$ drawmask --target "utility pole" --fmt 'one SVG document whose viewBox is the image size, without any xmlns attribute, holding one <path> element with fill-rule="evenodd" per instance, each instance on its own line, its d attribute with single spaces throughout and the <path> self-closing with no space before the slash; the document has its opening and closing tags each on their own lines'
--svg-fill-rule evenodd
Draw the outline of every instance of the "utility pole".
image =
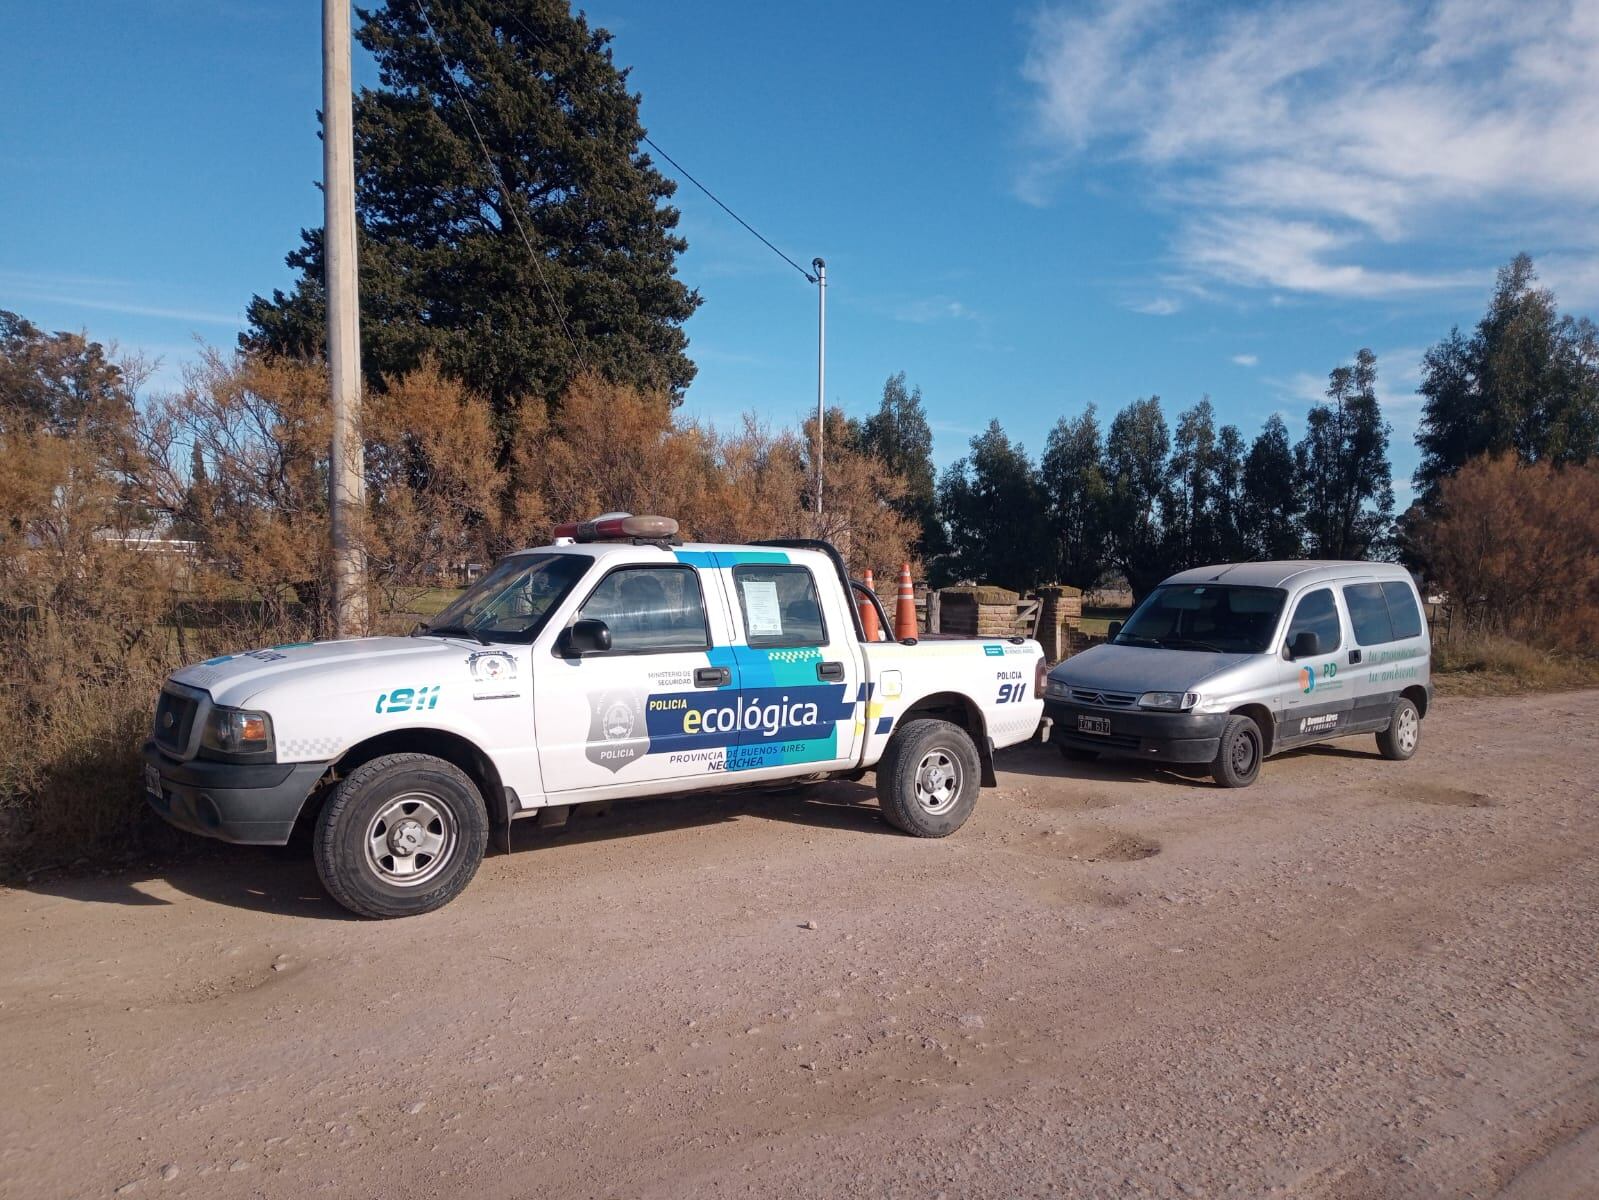
<svg viewBox="0 0 1599 1200">
<path fill-rule="evenodd" d="M 815 257 L 812 264 L 818 289 L 818 374 L 817 397 L 815 508 L 819 535 L 823 501 L 825 418 L 826 305 L 826 263 L 819 257 Z"/>
<path fill-rule="evenodd" d="M 330 480 L 333 616 L 335 637 L 363 636 L 367 631 L 366 562 L 363 538 L 365 510 L 357 259 L 354 204 L 350 0 L 323 0 L 324 226 L 325 281 L 327 304 L 327 350 L 332 418 Z"/>
</svg>

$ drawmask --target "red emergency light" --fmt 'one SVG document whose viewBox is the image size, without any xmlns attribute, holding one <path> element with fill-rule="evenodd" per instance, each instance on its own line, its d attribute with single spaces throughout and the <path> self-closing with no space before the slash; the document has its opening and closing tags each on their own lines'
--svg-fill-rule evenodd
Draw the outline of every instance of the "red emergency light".
<svg viewBox="0 0 1599 1200">
<path fill-rule="evenodd" d="M 677 535 L 679 525 L 674 519 L 648 515 L 609 514 L 584 522 L 566 522 L 554 528 L 553 536 L 557 538 L 569 538 L 579 543 L 602 541 L 639 539 L 653 541 L 669 541 Z"/>
</svg>

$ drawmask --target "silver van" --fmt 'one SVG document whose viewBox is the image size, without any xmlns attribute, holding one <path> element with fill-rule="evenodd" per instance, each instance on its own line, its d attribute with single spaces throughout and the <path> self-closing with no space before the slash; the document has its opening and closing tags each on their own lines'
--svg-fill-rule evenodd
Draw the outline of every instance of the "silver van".
<svg viewBox="0 0 1599 1200">
<path fill-rule="evenodd" d="M 1357 733 L 1374 733 L 1382 757 L 1401 761 L 1414 755 L 1431 696 L 1429 636 L 1413 579 L 1398 565 L 1351 561 L 1284 561 L 1209 566 L 1174 574 L 1151 592 L 1106 643 L 1067 659 L 1049 672 L 1045 696 L 1051 738 L 1071 760 L 1109 756 L 1167 763 L 1206 764 L 1219 784 L 1237 788 L 1253 783 L 1264 758 L 1284 750 Z"/>
</svg>

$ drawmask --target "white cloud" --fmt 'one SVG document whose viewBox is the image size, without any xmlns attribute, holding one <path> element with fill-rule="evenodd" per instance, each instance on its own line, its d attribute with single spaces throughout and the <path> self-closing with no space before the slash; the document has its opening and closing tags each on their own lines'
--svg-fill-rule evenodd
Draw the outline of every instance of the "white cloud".
<svg viewBox="0 0 1599 1200">
<path fill-rule="evenodd" d="M 891 314 L 895 320 L 916 324 L 926 324 L 944 320 L 978 320 L 979 313 L 957 300 L 944 296 L 931 296 L 896 305 Z"/>
<path fill-rule="evenodd" d="M 1037 17 L 1023 75 L 1037 88 L 1036 129 L 1044 154 L 1024 168 L 1017 188 L 1035 203 L 1045 196 L 1050 175 L 1083 156 L 1106 156 L 1136 165 L 1152 175 L 1156 199 L 1179 213 L 1173 252 L 1185 271 L 1233 286 L 1356 298 L 1485 285 L 1496 262 L 1528 236 L 1586 290 L 1599 285 L 1599 70 L 1599 3 L 1590 0 L 1360 0 L 1334 5 L 1308 0 L 1231 9 L 1179 6 L 1172 0 L 1102 0 L 1089 10 L 1047 10 Z"/>
<path fill-rule="evenodd" d="M 147 303 L 144 296 L 165 290 L 158 285 L 142 285 L 129 281 L 85 276 L 40 274 L 0 270 L 0 286 L 18 300 L 61 305 L 67 307 L 238 329 L 244 326 L 244 312 L 229 313 Z"/>
<path fill-rule="evenodd" d="M 1131 303 L 1127 305 L 1132 311 L 1146 315 L 1157 316 L 1169 316 L 1181 311 L 1182 305 L 1180 301 L 1170 297 L 1160 296 L 1147 301 Z"/>
<path fill-rule="evenodd" d="M 1231 361 L 1238 366 L 1249 368 L 1255 367 L 1259 361 L 1258 356 L 1253 354 L 1236 354 L 1231 357 Z"/>
</svg>

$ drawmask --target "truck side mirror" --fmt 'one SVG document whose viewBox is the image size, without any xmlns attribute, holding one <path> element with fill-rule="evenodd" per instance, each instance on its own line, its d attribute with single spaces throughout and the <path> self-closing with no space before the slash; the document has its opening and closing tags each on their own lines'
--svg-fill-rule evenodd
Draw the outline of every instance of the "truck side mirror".
<svg viewBox="0 0 1599 1200">
<path fill-rule="evenodd" d="M 1289 657 L 1294 660 L 1316 656 L 1322 653 L 1319 636 L 1312 630 L 1302 630 L 1292 638 L 1289 648 Z"/>
<path fill-rule="evenodd" d="M 557 643 L 557 650 L 564 656 L 581 656 L 585 654 L 609 651 L 612 647 L 612 636 L 607 624 L 602 620 L 594 618 L 585 618 L 577 621 L 563 632 Z"/>
<path fill-rule="evenodd" d="M 1113 640 L 1117 637 L 1124 627 L 1124 623 L 1120 621 L 1112 621 L 1108 623 L 1107 632 L 1107 636 L 1108 640 Z"/>
</svg>

